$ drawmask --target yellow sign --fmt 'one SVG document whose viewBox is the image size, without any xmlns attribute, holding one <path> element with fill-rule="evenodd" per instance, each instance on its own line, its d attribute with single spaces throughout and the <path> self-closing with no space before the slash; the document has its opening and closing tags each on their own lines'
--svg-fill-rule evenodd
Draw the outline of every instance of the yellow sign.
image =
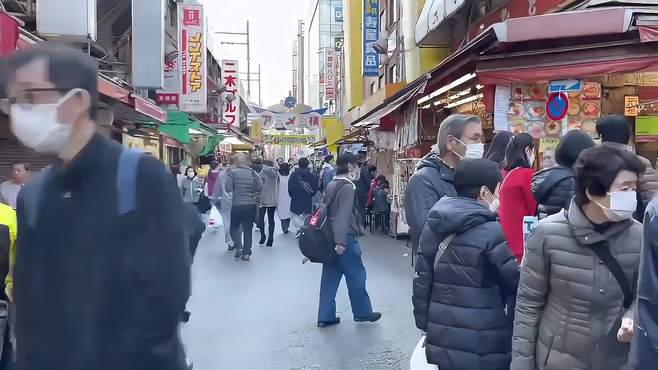
<svg viewBox="0 0 658 370">
<path fill-rule="evenodd" d="M 624 110 L 625 116 L 630 117 L 634 117 L 638 116 L 639 97 L 637 96 L 625 96 L 624 101 L 625 106 Z"/>
<path fill-rule="evenodd" d="M 540 138 L 539 148 L 539 152 L 542 153 L 551 150 L 555 150 L 559 143 L 559 138 L 547 137 L 542 137 L 544 138 Z"/>
<path fill-rule="evenodd" d="M 265 144 L 294 145 L 308 145 L 312 143 L 318 139 L 315 135 L 263 135 L 263 141 Z"/>
</svg>

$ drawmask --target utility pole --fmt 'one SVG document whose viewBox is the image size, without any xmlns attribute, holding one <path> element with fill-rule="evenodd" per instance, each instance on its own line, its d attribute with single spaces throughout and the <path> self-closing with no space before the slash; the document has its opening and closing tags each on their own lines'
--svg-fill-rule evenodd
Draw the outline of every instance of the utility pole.
<svg viewBox="0 0 658 370">
<path fill-rule="evenodd" d="M 215 34 L 230 35 L 237 35 L 246 36 L 246 42 L 220 42 L 220 44 L 233 45 L 241 45 L 246 46 L 247 50 L 247 73 L 249 76 L 251 75 L 250 70 L 250 61 L 251 63 L 250 54 L 250 33 L 249 20 L 247 23 L 246 32 L 214 32 Z M 247 85 L 247 93 L 251 99 L 251 83 L 248 78 Z"/>
<path fill-rule="evenodd" d="M 259 63 L 258 68 L 258 72 L 250 73 L 249 71 L 245 72 L 238 72 L 243 75 L 247 75 L 247 79 L 241 78 L 241 80 L 245 80 L 249 83 L 252 81 L 258 81 L 258 100 L 259 106 L 262 106 L 262 98 L 261 100 L 262 95 L 261 91 L 262 87 L 261 80 L 261 66 Z M 256 74 L 259 77 L 256 79 L 251 77 Z"/>
</svg>

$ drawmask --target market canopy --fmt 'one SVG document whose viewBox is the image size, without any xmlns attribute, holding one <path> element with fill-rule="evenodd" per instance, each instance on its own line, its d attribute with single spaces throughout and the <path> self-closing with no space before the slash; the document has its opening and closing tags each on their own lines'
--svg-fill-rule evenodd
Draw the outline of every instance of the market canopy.
<svg viewBox="0 0 658 370">
<path fill-rule="evenodd" d="M 175 139 L 183 144 L 191 144 L 193 136 L 202 136 L 206 138 L 202 148 L 198 154 L 204 156 L 213 153 L 216 147 L 223 138 L 223 135 L 218 134 L 217 130 L 202 123 L 185 112 L 171 111 L 168 114 L 168 122 L 159 126 L 159 132 Z"/>
</svg>

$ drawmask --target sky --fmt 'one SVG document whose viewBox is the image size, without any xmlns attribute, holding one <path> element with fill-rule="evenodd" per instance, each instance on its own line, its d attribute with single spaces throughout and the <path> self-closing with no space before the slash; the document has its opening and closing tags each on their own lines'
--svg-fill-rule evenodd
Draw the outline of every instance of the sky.
<svg viewBox="0 0 658 370">
<path fill-rule="evenodd" d="M 260 63 L 262 76 L 262 100 L 265 107 L 278 103 L 287 96 L 292 87 L 292 55 L 293 43 L 297 35 L 297 19 L 307 19 L 314 0 L 197 0 L 203 5 L 211 30 L 222 32 L 246 32 L 246 22 L 250 20 L 251 46 L 251 73 L 257 72 Z M 237 45 L 220 45 L 221 53 L 217 58 L 228 59 L 237 59 L 240 72 L 247 72 L 246 47 Z M 228 42 L 246 42 L 246 36 L 209 34 L 208 37 L 213 39 L 211 43 Z M 251 101 L 258 103 L 258 81 L 251 81 Z M 247 82 L 243 81 L 244 88 L 247 89 Z M 257 79 L 258 75 L 252 75 L 252 79 Z M 247 78 L 245 73 L 241 78 Z"/>
</svg>

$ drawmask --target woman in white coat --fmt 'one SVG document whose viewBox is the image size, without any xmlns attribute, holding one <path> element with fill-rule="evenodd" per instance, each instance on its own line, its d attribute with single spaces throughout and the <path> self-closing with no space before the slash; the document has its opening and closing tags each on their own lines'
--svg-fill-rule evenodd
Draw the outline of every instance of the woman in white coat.
<svg viewBox="0 0 658 370">
<path fill-rule="evenodd" d="M 281 221 L 282 232 L 286 235 L 289 231 L 290 222 L 292 214 L 290 210 L 291 198 L 288 192 L 288 182 L 290 175 L 290 165 L 287 163 L 281 163 L 279 169 L 279 180 L 277 212 L 278 216 Z"/>
</svg>

